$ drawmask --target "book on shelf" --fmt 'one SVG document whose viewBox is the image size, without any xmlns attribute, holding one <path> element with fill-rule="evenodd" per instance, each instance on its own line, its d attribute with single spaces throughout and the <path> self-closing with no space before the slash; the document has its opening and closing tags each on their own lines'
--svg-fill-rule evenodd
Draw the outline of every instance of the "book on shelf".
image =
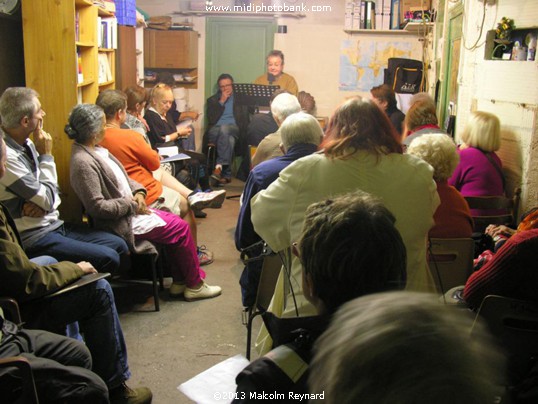
<svg viewBox="0 0 538 404">
<path fill-rule="evenodd" d="M 80 41 L 80 13 L 77 11 L 75 14 L 75 41 Z"/>
<path fill-rule="evenodd" d="M 79 52 L 77 52 L 77 82 L 78 84 L 82 84 L 84 80 L 82 64 L 82 58 Z"/>
<path fill-rule="evenodd" d="M 109 17 L 105 18 L 98 18 L 98 24 L 100 19 L 100 24 L 97 28 L 101 30 L 98 33 L 98 45 L 100 48 L 111 49 L 117 49 L 117 19 L 114 17 Z"/>
<path fill-rule="evenodd" d="M 108 82 L 113 80 L 112 72 L 111 71 L 110 62 L 107 54 L 99 51 L 98 56 L 98 83 L 100 84 Z"/>
</svg>

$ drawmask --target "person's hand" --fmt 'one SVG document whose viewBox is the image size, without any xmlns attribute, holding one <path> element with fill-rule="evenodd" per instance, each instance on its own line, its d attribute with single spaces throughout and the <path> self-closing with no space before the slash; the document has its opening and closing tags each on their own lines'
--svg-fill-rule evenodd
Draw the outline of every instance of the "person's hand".
<svg viewBox="0 0 538 404">
<path fill-rule="evenodd" d="M 192 132 L 192 128 L 190 126 L 188 127 L 184 127 L 179 129 L 178 134 L 179 137 L 186 137 L 190 136 L 191 132 Z"/>
<path fill-rule="evenodd" d="M 137 214 L 142 214 L 142 215 L 146 214 L 150 214 L 151 212 L 147 206 L 146 203 L 145 199 L 145 195 L 142 193 L 138 193 L 134 195 L 134 199 L 137 204 Z"/>
<path fill-rule="evenodd" d="M 222 90 L 219 102 L 221 103 L 219 104 L 224 104 L 230 97 L 232 93 L 232 89 L 231 86 L 223 90 Z"/>
<path fill-rule="evenodd" d="M 515 230 L 504 225 L 488 225 L 484 232 L 494 238 L 495 237 L 499 235 L 505 235 L 509 237 L 510 237 L 516 233 L 516 230 Z"/>
<path fill-rule="evenodd" d="M 52 151 L 52 136 L 39 127 L 33 132 L 33 139 L 36 149 L 40 155 L 46 154 L 50 155 Z"/>
<path fill-rule="evenodd" d="M 76 264 L 81 268 L 84 273 L 84 274 L 88 274 L 97 273 L 97 271 L 93 266 L 92 264 L 86 261 L 82 261 Z"/>
<path fill-rule="evenodd" d="M 47 212 L 34 203 L 29 201 L 24 203 L 22 209 L 22 216 L 32 217 L 33 218 L 37 218 L 44 217 L 46 213 Z"/>
</svg>

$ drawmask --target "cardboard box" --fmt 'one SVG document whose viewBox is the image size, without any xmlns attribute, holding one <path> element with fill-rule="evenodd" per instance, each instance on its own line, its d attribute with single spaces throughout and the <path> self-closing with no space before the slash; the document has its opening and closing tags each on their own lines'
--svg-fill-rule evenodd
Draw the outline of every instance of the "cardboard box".
<svg viewBox="0 0 538 404">
<path fill-rule="evenodd" d="M 431 10 L 431 0 L 400 0 L 400 24 L 404 22 L 405 18 L 405 13 L 410 11 L 414 11 L 418 9 Z"/>
</svg>

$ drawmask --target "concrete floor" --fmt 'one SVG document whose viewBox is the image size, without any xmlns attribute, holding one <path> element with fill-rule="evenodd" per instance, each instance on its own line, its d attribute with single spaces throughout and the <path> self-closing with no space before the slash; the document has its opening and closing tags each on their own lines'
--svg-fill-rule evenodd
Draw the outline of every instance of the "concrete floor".
<svg viewBox="0 0 538 404">
<path fill-rule="evenodd" d="M 130 386 L 146 385 L 153 391 L 155 404 L 189 403 L 189 399 L 176 387 L 206 369 L 230 357 L 240 354 L 245 355 L 246 329 L 241 322 L 242 307 L 240 289 L 238 281 L 243 268 L 233 242 L 239 204 L 239 198 L 227 199 L 221 209 L 206 209 L 208 216 L 204 219 L 198 219 L 198 245 L 205 245 L 214 253 L 215 259 L 214 263 L 203 268 L 207 273 L 207 282 L 212 285 L 220 285 L 223 289 L 222 295 L 213 299 L 196 302 L 187 302 L 182 299 L 169 300 L 167 290 L 161 293 L 161 312 L 154 312 L 150 289 L 148 285 L 139 286 L 115 287 L 115 291 L 122 325 L 126 340 L 132 377 L 129 382 Z M 241 193 L 244 183 L 235 179 L 226 187 L 228 196 Z"/>
</svg>

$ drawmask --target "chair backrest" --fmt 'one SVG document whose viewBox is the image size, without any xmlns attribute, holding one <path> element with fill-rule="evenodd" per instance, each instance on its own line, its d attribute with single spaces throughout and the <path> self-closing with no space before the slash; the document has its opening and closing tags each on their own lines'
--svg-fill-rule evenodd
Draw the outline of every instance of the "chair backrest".
<svg viewBox="0 0 538 404">
<path fill-rule="evenodd" d="M 278 254 L 270 255 L 264 257 L 257 293 L 255 307 L 262 312 L 265 312 L 268 308 L 274 293 L 275 286 L 282 266 L 282 262 Z"/>
<path fill-rule="evenodd" d="M 516 224 L 518 217 L 518 212 L 520 200 L 521 189 L 519 187 L 515 189 L 512 197 L 498 196 L 466 196 L 465 199 L 471 209 L 489 209 L 506 210 L 506 213 L 497 215 L 477 216 L 473 216 L 474 226 L 475 232 L 484 232 L 485 228 L 490 224 L 504 225 L 511 224 Z"/>
<path fill-rule="evenodd" d="M 17 369 L 21 387 L 21 392 L 17 399 L 14 402 L 14 404 L 37 404 L 39 403 L 33 375 L 30 364 L 26 358 L 18 356 L 13 357 L 8 357 L 0 359 L 0 369 L 15 368 Z M 21 318 L 18 304 L 14 299 L 7 297 L 0 297 L 0 306 L 4 312 L 4 318 L 6 318 L 13 322 L 17 324 L 21 324 Z"/>
<path fill-rule="evenodd" d="M 450 289 L 456 286 L 464 285 L 472 272 L 474 251 L 474 241 L 470 238 L 456 238 L 450 239 L 430 238 L 430 253 L 428 259 L 429 268 L 435 282 L 437 291 L 442 294 L 446 293 Z"/>
<path fill-rule="evenodd" d="M 538 304 L 533 302 L 525 301 L 494 295 L 488 295 L 483 300 L 475 319 L 475 324 L 480 321 L 485 322 L 493 335 L 507 354 L 508 366 L 508 383 L 517 382 L 528 369 L 530 358 L 538 355 Z"/>
</svg>

